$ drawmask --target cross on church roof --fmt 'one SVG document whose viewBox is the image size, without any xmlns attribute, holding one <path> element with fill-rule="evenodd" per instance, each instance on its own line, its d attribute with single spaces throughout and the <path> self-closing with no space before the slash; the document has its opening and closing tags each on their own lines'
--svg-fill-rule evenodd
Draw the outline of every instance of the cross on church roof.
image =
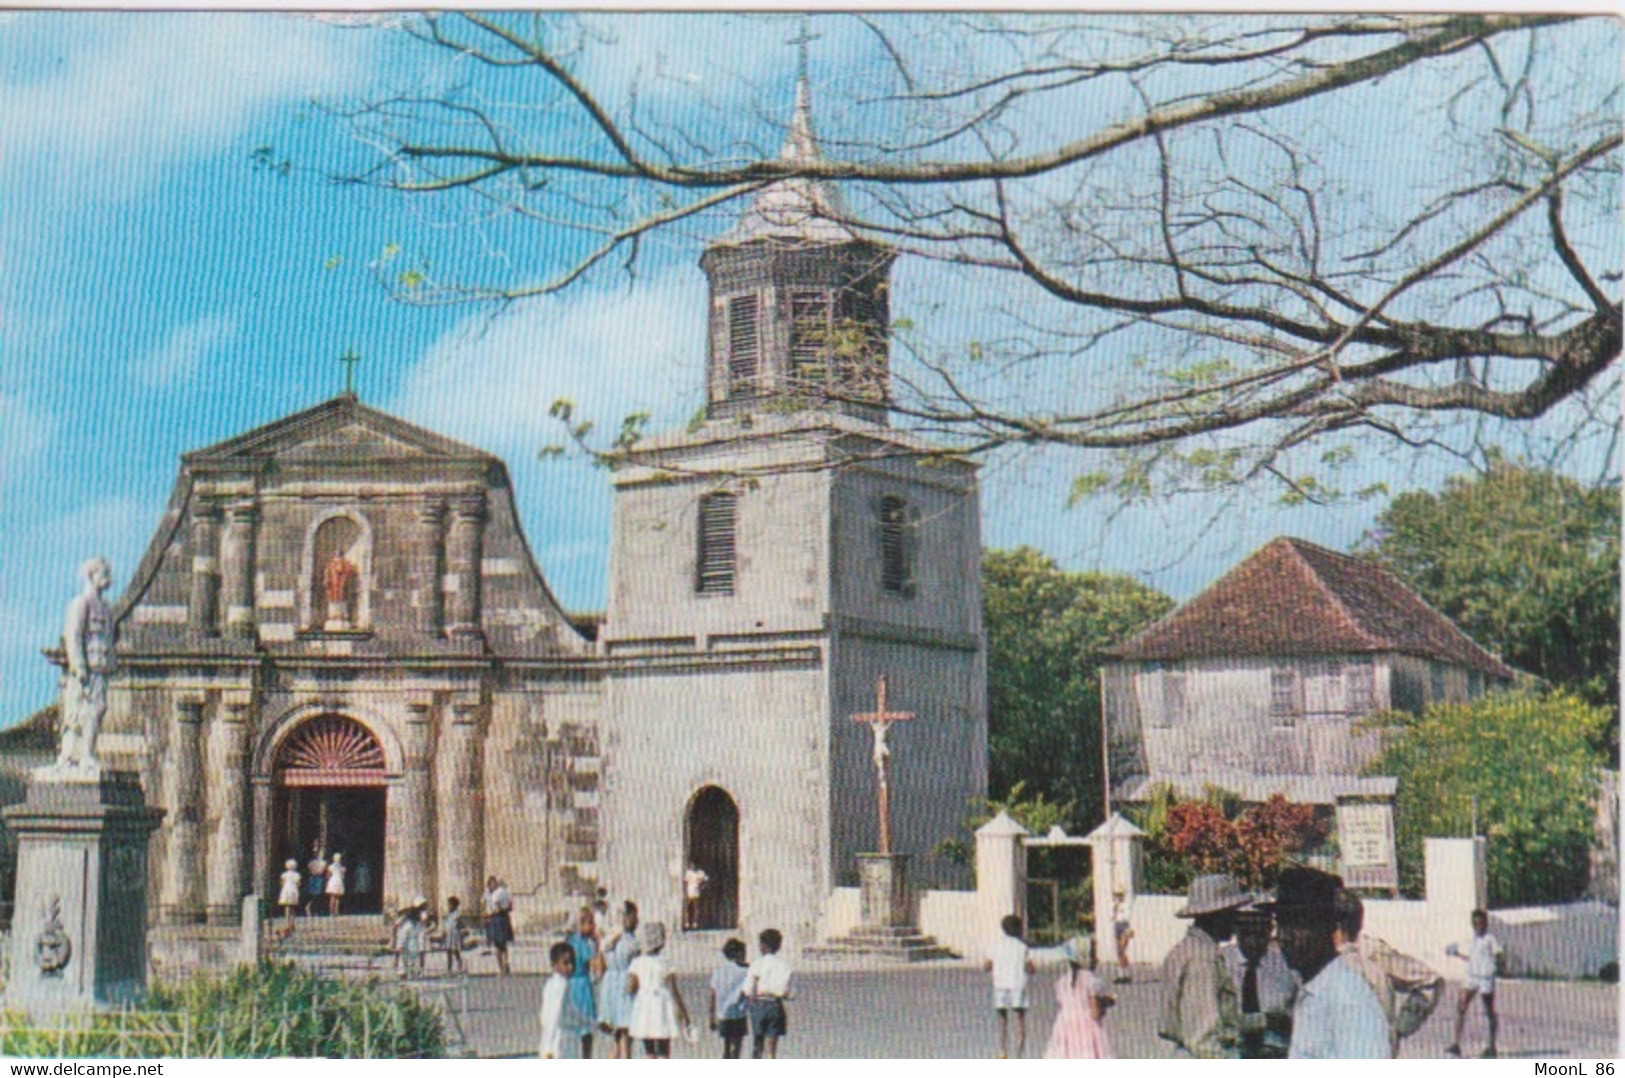
<svg viewBox="0 0 1625 1078">
<path fill-rule="evenodd" d="M 887 678 L 883 675 L 878 680 L 876 688 L 877 700 L 876 711 L 850 715 L 851 721 L 875 724 L 889 724 L 893 722 L 910 720 L 916 717 L 915 713 L 889 711 L 887 705 Z"/>
<path fill-rule="evenodd" d="M 345 367 L 345 384 L 343 394 L 348 397 L 355 398 L 355 394 L 353 382 L 354 366 L 361 361 L 361 356 L 352 349 L 349 349 L 337 359 Z"/>
<path fill-rule="evenodd" d="M 810 31 L 810 21 L 807 15 L 803 14 L 800 19 L 798 34 L 786 40 L 786 44 L 796 46 L 798 50 L 798 79 L 804 83 L 808 78 L 808 46 L 821 36 Z"/>
</svg>

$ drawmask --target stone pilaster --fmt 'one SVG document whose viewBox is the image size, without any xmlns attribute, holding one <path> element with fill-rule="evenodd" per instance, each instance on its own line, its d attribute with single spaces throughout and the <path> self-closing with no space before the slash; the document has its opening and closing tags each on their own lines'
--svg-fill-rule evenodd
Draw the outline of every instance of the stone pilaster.
<svg viewBox="0 0 1625 1078">
<path fill-rule="evenodd" d="M 219 634 L 219 598 L 221 583 L 217 552 L 221 512 L 218 504 L 211 500 L 194 495 L 189 521 L 192 556 L 188 624 L 202 635 L 212 637 Z"/>
<path fill-rule="evenodd" d="M 451 503 L 451 517 L 446 543 L 449 574 L 455 581 L 455 590 L 451 595 L 449 621 L 446 627 L 446 636 L 454 638 L 478 638 L 481 634 L 481 576 L 484 526 L 487 514 L 484 491 L 455 497 Z"/>
<path fill-rule="evenodd" d="M 219 768 L 210 787 L 215 796 L 217 820 L 209 847 L 207 882 L 207 918 L 210 923 L 236 923 L 247 878 L 248 843 L 246 830 L 249 784 L 247 771 L 249 734 L 251 730 L 252 702 L 248 697 L 227 697 L 220 720 L 214 730 Z"/>
<path fill-rule="evenodd" d="M 203 843 L 201 826 L 204 809 L 203 763 L 201 737 L 205 699 L 200 695 L 186 695 L 176 701 L 170 733 L 171 744 L 170 765 L 165 784 L 168 794 L 166 809 L 169 817 L 168 853 L 161 882 L 160 916 L 167 923 L 194 923 L 203 919 Z"/>
<path fill-rule="evenodd" d="M 442 897 L 459 896 L 466 906 L 482 892 L 484 879 L 483 836 L 484 825 L 482 772 L 483 738 L 478 701 L 470 699 L 452 701 L 452 712 L 441 747 L 442 774 L 446 780 L 438 816 L 438 862 Z"/>
<path fill-rule="evenodd" d="M 403 732 L 403 771 L 397 789 L 399 809 L 390 822 L 391 829 L 399 828 L 402 837 L 397 864 L 390 886 L 399 900 L 406 901 L 419 894 L 436 903 L 440 902 L 435 887 L 434 843 L 435 825 L 433 772 L 431 756 L 433 704 L 428 700 L 409 701 Z"/>
<path fill-rule="evenodd" d="M 445 559 L 443 524 L 446 513 L 444 501 L 437 497 L 428 497 L 418 504 L 416 516 L 416 533 L 414 541 L 414 577 L 418 582 L 416 612 L 418 632 L 437 637 L 442 630 L 443 610 L 443 582 Z"/>
<path fill-rule="evenodd" d="M 254 618 L 254 582 L 255 548 L 258 514 L 257 508 L 251 499 L 231 503 L 225 508 L 226 524 L 221 557 L 222 584 L 225 604 L 225 635 L 240 638 L 253 638 L 256 632 Z"/>
</svg>

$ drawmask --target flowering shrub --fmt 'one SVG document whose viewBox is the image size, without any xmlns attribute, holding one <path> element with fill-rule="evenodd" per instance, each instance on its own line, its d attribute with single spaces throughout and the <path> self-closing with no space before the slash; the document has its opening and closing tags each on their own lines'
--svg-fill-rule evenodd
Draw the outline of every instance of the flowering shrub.
<svg viewBox="0 0 1625 1078">
<path fill-rule="evenodd" d="M 1253 806 L 1232 819 L 1213 801 L 1180 801 L 1169 807 L 1159 833 L 1151 834 L 1153 856 L 1177 859 L 1184 871 L 1177 874 L 1189 877 L 1221 871 L 1233 874 L 1244 889 L 1271 887 L 1282 865 L 1294 857 L 1314 850 L 1325 841 L 1330 831 L 1327 823 L 1319 818 L 1314 805 L 1290 802 L 1278 793 L 1262 804 Z"/>
</svg>

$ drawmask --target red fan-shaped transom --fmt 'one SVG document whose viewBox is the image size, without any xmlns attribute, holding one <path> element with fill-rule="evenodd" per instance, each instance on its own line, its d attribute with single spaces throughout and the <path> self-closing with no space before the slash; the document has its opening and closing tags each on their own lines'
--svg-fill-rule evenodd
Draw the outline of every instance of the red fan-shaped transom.
<svg viewBox="0 0 1625 1078">
<path fill-rule="evenodd" d="M 353 720 L 335 715 L 324 715 L 304 724 L 291 735 L 277 753 L 277 779 L 285 786 L 380 786 L 385 784 L 385 757 L 379 742 L 366 728 Z"/>
</svg>

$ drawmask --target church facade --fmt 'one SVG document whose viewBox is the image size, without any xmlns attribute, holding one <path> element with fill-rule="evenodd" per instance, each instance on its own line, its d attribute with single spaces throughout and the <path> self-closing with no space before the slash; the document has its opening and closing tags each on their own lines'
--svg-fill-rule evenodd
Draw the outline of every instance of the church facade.
<svg viewBox="0 0 1625 1078">
<path fill-rule="evenodd" d="M 186 456 L 163 523 L 115 609 L 120 643 L 100 752 L 110 764 L 140 771 L 150 801 L 168 811 L 153 848 L 152 908 L 167 922 L 234 921 L 244 893 L 272 894 L 283 860 L 342 853 L 354 911 L 383 909 L 411 898 L 476 900 L 488 875 L 509 883 L 520 919 L 558 912 L 598 884 L 674 925 L 683 923 L 682 874 L 697 867 L 708 876 L 693 928 L 752 931 L 778 926 L 795 948 L 815 940 L 832 888 L 856 882 L 855 854 L 877 846 L 875 737 L 849 716 L 873 709 L 877 679 L 887 677 L 893 706 L 916 716 L 890 733 L 893 848 L 915 855 L 916 883 L 966 882 L 931 851 L 956 832 L 986 781 L 985 651 L 981 623 L 979 511 L 976 470 L 886 426 L 889 251 L 841 226 L 837 193 L 821 184 L 789 179 L 767 187 L 701 258 L 712 289 L 705 422 L 637 444 L 614 471 L 608 607 L 602 620 L 571 617 L 552 596 L 522 534 L 502 461 L 343 397 Z M 816 155 L 803 90 L 784 155 Z"/>
</svg>

